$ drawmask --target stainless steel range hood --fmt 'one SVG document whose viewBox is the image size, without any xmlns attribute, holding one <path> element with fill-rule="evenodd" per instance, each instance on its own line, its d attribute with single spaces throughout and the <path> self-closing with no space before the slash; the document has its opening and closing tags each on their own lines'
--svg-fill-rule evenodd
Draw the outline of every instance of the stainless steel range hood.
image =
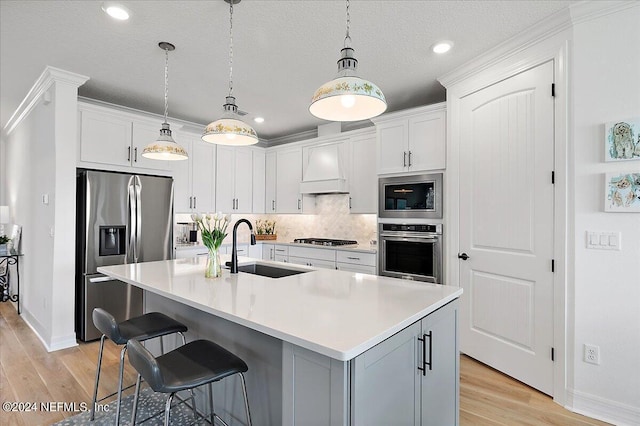
<svg viewBox="0 0 640 426">
<path fill-rule="evenodd" d="M 304 172 L 303 180 L 300 185 L 300 192 L 303 194 L 315 194 L 348 193 L 349 191 L 343 165 L 344 157 L 343 153 L 345 145 L 344 143 L 332 143 L 324 145 L 314 146 L 305 148 L 305 157 L 308 158 Z"/>
</svg>

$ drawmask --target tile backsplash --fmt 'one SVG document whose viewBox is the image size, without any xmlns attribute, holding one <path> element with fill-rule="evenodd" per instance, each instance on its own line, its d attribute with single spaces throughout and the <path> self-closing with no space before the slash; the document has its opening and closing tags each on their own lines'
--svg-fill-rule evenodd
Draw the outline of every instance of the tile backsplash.
<svg viewBox="0 0 640 426">
<path fill-rule="evenodd" d="M 316 196 L 315 214 L 244 214 L 232 215 L 232 222 L 229 226 L 228 235 L 224 243 L 231 243 L 231 232 L 236 219 L 245 218 L 255 224 L 256 220 L 261 219 L 276 220 L 277 241 L 284 242 L 291 242 L 296 238 L 306 238 L 313 237 L 357 240 L 359 244 L 366 245 L 372 240 L 377 240 L 377 216 L 373 214 L 351 214 L 349 210 L 349 194 L 326 194 Z M 247 226 L 241 225 L 238 229 L 238 240 L 242 242 L 248 241 L 249 233 Z M 187 222 L 191 220 L 189 214 L 177 214 L 175 222 Z"/>
</svg>

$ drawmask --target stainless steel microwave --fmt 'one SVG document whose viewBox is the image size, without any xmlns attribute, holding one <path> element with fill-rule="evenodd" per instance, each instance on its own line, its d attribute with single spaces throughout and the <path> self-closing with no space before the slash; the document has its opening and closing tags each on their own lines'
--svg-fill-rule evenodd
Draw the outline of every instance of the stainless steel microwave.
<svg viewBox="0 0 640 426">
<path fill-rule="evenodd" d="M 443 217 L 443 173 L 438 173 L 379 178 L 379 209 L 378 217 L 383 218 L 418 218 L 439 219 Z"/>
</svg>

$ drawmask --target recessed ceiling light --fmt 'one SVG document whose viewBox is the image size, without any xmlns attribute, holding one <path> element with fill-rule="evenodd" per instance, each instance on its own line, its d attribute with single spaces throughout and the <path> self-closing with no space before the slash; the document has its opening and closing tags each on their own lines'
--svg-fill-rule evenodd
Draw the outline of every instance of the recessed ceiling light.
<svg viewBox="0 0 640 426">
<path fill-rule="evenodd" d="M 266 120 L 262 117 L 255 117 L 254 120 L 257 123 L 262 123 Z"/>
<path fill-rule="evenodd" d="M 115 3 L 105 2 L 102 6 L 102 10 L 115 19 L 120 20 L 125 20 L 129 19 L 130 15 L 129 10 L 125 7 L 119 4 Z"/>
<path fill-rule="evenodd" d="M 440 54 L 448 52 L 453 46 L 453 42 L 449 41 L 440 41 L 432 46 L 433 53 L 434 52 Z"/>
</svg>

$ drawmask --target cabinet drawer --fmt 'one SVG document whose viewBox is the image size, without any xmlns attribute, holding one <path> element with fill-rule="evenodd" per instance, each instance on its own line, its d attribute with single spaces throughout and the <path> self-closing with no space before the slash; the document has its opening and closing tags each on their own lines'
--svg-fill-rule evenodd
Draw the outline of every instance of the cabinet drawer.
<svg viewBox="0 0 640 426">
<path fill-rule="evenodd" d="M 334 261 L 330 260 L 322 260 L 306 258 L 302 258 L 293 256 L 289 256 L 289 262 L 291 263 L 309 266 L 311 267 L 327 269 L 335 269 L 336 265 Z"/>
<path fill-rule="evenodd" d="M 283 256 L 288 257 L 289 255 L 289 247 L 284 245 L 274 245 L 274 251 L 276 256 Z"/>
<path fill-rule="evenodd" d="M 345 271 L 375 275 L 376 275 L 376 267 L 374 266 L 338 262 L 336 265 L 336 269 L 341 271 Z"/>
<path fill-rule="evenodd" d="M 376 267 L 376 253 L 368 253 L 348 251 L 337 251 L 336 261 L 342 263 L 349 263 L 354 264 L 371 266 Z"/>
<path fill-rule="evenodd" d="M 311 259 L 317 259 L 322 260 L 335 261 L 336 257 L 336 250 L 305 247 L 289 246 L 289 255 L 292 256 L 301 257 Z"/>
</svg>

